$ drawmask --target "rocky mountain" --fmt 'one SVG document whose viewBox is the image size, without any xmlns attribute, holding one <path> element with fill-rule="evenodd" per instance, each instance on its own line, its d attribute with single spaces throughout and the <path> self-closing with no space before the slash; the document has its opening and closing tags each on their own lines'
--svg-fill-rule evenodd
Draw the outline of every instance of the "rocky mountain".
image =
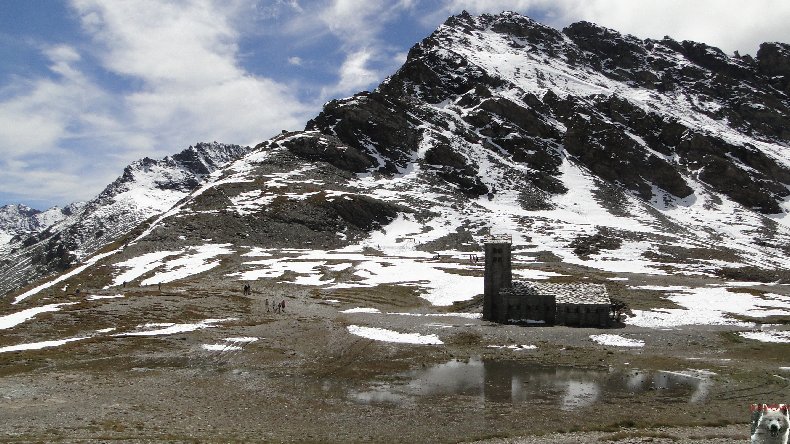
<svg viewBox="0 0 790 444">
<path fill-rule="evenodd" d="M 406 63 L 375 90 L 331 102 L 299 132 L 280 134 L 211 175 L 210 180 L 198 188 L 212 167 L 196 173 L 193 165 L 176 156 L 161 163 L 146 159 L 134 165 L 71 222 L 34 239 L 45 262 L 64 267 L 129 230 L 148 217 L 177 204 L 127 237 L 125 253 L 197 249 L 207 242 L 244 246 L 333 249 L 354 246 L 386 251 L 381 239 L 400 245 L 406 239 L 422 251 L 476 251 L 483 236 L 491 232 L 511 232 L 524 260 L 559 261 L 611 272 L 716 274 L 767 280 L 786 278 L 790 245 L 790 153 L 789 45 L 765 42 L 755 56 L 730 56 L 707 44 L 669 39 L 643 40 L 582 21 L 560 31 L 514 13 L 474 17 L 465 13 L 452 17 L 410 51 Z M 16 265 L 2 269 L 5 290 Z M 222 159 L 229 160 L 243 152 L 237 146 Z M 136 212 L 128 211 L 127 198 L 136 201 Z M 125 187 L 132 179 L 147 186 Z M 55 231 L 69 236 L 52 237 Z"/>
<path fill-rule="evenodd" d="M 78 210 L 85 203 L 80 202 L 69 205 L 63 208 L 55 207 L 42 211 L 31 208 L 23 204 L 13 204 L 0 207 L 0 252 L 5 251 L 12 242 L 15 237 L 25 237 L 42 231 L 54 224 L 66 218 Z"/>
<path fill-rule="evenodd" d="M 87 202 L 70 205 L 63 209 L 54 208 L 42 213 L 22 205 L 2 207 L 2 226 L 15 230 L 0 259 L 0 293 L 4 294 L 38 278 L 62 271 L 95 252 L 106 244 L 113 242 L 147 219 L 168 209 L 208 179 L 211 173 L 248 152 L 251 148 L 214 142 L 196 144 L 174 155 L 158 160 L 144 158 L 127 166 L 122 175 L 104 189 L 97 197 Z"/>
</svg>

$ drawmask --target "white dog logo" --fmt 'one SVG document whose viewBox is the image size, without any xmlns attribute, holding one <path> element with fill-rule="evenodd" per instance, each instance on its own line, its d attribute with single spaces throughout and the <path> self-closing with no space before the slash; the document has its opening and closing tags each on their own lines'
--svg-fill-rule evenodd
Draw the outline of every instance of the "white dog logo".
<svg viewBox="0 0 790 444">
<path fill-rule="evenodd" d="M 762 404 L 756 407 L 755 413 L 755 421 L 751 438 L 751 443 L 778 444 L 788 444 L 788 437 L 790 433 L 790 418 L 787 404 L 771 405 Z"/>
</svg>

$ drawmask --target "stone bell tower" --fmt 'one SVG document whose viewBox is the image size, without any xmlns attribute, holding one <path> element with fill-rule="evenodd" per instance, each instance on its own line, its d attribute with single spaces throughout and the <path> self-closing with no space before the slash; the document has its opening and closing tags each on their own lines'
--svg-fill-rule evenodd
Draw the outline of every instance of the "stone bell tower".
<svg viewBox="0 0 790 444">
<path fill-rule="evenodd" d="M 512 235 L 491 235 L 484 238 L 485 253 L 484 295 L 483 319 L 498 322 L 506 322 L 507 311 L 499 295 L 500 289 L 508 288 L 512 285 L 511 262 L 511 253 Z"/>
</svg>

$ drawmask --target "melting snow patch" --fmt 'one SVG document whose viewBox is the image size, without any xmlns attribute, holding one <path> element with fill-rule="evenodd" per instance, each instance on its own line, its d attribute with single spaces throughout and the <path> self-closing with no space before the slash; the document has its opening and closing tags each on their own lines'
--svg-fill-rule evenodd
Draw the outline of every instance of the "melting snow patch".
<svg viewBox="0 0 790 444">
<path fill-rule="evenodd" d="M 790 331 L 762 331 L 758 332 L 742 332 L 738 334 L 745 338 L 755 340 L 762 342 L 783 343 L 790 343 Z"/>
<path fill-rule="evenodd" d="M 118 334 L 114 336 L 148 336 L 169 335 L 194 331 L 200 329 L 218 327 L 214 324 L 235 320 L 237 318 L 227 318 L 223 319 L 209 319 L 193 324 L 158 323 L 146 324 L 138 327 L 141 331 L 130 332 Z"/>
<path fill-rule="evenodd" d="M 562 274 L 554 272 L 548 271 L 539 270 L 531 269 L 518 269 L 512 271 L 512 274 L 518 277 L 523 279 L 534 280 L 541 280 L 559 276 L 567 276 Z"/>
<path fill-rule="evenodd" d="M 217 351 L 221 352 L 241 350 L 243 348 L 235 345 L 227 344 L 202 344 L 202 348 L 209 351 Z"/>
<path fill-rule="evenodd" d="M 20 324 L 32 318 L 41 313 L 59 311 L 62 306 L 69 305 L 73 305 L 76 303 L 59 303 L 57 304 L 50 304 L 39 307 L 36 307 L 24 310 L 4 316 L 0 316 L 0 329 L 8 329 Z"/>
<path fill-rule="evenodd" d="M 241 255 L 241 256 L 248 257 L 269 257 L 273 255 L 268 251 L 271 251 L 271 249 L 266 249 L 258 247 L 249 247 L 250 251 Z"/>
<path fill-rule="evenodd" d="M 390 330 L 380 328 L 366 327 L 354 325 L 347 326 L 348 332 L 354 335 L 374 340 L 389 342 L 426 345 L 440 345 L 444 343 L 435 334 L 427 335 L 423 335 L 416 333 L 402 333 Z"/>
<path fill-rule="evenodd" d="M 247 344 L 258 341 L 259 338 L 253 337 L 233 337 L 231 338 L 225 338 L 224 340 L 228 344 L 203 344 L 202 348 L 209 351 L 217 351 L 221 352 L 234 351 L 242 350 L 243 346 L 238 344 Z"/>
<path fill-rule="evenodd" d="M 122 298 L 125 296 L 122 294 L 118 294 L 114 295 L 91 295 L 87 297 L 87 300 L 91 301 L 95 300 L 110 299 Z"/>
<path fill-rule="evenodd" d="M 537 349 L 537 346 L 533 345 L 490 345 L 486 347 L 488 348 L 503 349 L 511 349 L 515 351 L 522 350 L 532 350 Z"/>
<path fill-rule="evenodd" d="M 180 253 L 177 251 L 160 251 L 156 252 L 148 253 L 135 258 L 130 259 L 126 261 L 115 264 L 115 268 L 126 268 L 127 270 L 117 276 L 110 286 L 118 286 L 131 281 L 156 268 L 162 265 L 165 258 Z"/>
<path fill-rule="evenodd" d="M 600 334 L 598 335 L 590 335 L 590 339 L 595 342 L 602 345 L 626 347 L 642 347 L 645 345 L 645 341 L 627 338 L 622 336 L 613 334 Z"/>
<path fill-rule="evenodd" d="M 782 316 L 790 314 L 790 297 L 771 293 L 760 296 L 744 293 L 730 292 L 727 288 L 713 287 L 692 288 L 680 287 L 650 287 L 650 289 L 680 288 L 678 292 L 672 294 L 667 298 L 683 308 L 677 309 L 633 310 L 634 315 L 626 320 L 628 324 L 642 327 L 659 328 L 665 328 L 686 325 L 730 325 L 747 327 L 753 324 L 734 320 L 730 315 L 737 315 L 753 317 Z"/>
<path fill-rule="evenodd" d="M 380 310 L 375 308 L 354 307 L 356 308 L 353 308 L 341 311 L 341 313 L 380 313 Z"/>
<path fill-rule="evenodd" d="M 46 348 L 59 346 L 71 342 L 88 339 L 92 336 L 86 336 L 82 337 L 76 337 L 63 339 L 22 344 L 12 346 L 0 347 L 0 353 L 16 351 L 35 350 Z"/>
<path fill-rule="evenodd" d="M 410 316 L 419 317 L 423 316 L 434 317 L 457 317 L 469 319 L 478 319 L 482 318 L 482 313 L 467 313 L 463 312 L 453 313 L 418 313 L 396 312 L 389 312 L 388 315 L 393 315 Z"/>
<path fill-rule="evenodd" d="M 208 244 L 199 246 L 191 247 L 187 250 L 192 254 L 187 254 L 175 259 L 167 261 L 164 265 L 167 271 L 158 274 L 142 281 L 140 285 L 155 285 L 161 283 L 167 283 L 210 270 L 220 264 L 219 260 L 209 261 L 219 255 L 233 254 L 233 250 L 228 247 L 232 244 Z"/>
</svg>

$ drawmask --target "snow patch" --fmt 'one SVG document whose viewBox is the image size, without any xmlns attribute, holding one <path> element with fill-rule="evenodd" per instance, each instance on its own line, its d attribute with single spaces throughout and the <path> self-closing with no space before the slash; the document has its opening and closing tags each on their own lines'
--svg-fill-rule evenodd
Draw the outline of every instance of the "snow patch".
<svg viewBox="0 0 790 444">
<path fill-rule="evenodd" d="M 30 308 L 14 313 L 8 315 L 0 316 L 0 329 L 7 329 L 23 323 L 41 313 L 59 311 L 64 306 L 77 304 L 73 302 L 71 303 L 64 303 L 50 304 L 39 307 Z"/>
<path fill-rule="evenodd" d="M 624 347 L 643 347 L 646 343 L 641 340 L 633 339 L 614 334 L 600 334 L 596 335 L 589 335 L 592 341 L 602 345 Z"/>
<path fill-rule="evenodd" d="M 426 345 L 442 345 L 443 343 L 436 334 L 427 335 L 423 335 L 416 333 L 402 333 L 395 331 L 381 328 L 367 327 L 355 325 L 349 325 L 347 328 L 351 334 L 369 339 L 386 342 Z"/>
</svg>

